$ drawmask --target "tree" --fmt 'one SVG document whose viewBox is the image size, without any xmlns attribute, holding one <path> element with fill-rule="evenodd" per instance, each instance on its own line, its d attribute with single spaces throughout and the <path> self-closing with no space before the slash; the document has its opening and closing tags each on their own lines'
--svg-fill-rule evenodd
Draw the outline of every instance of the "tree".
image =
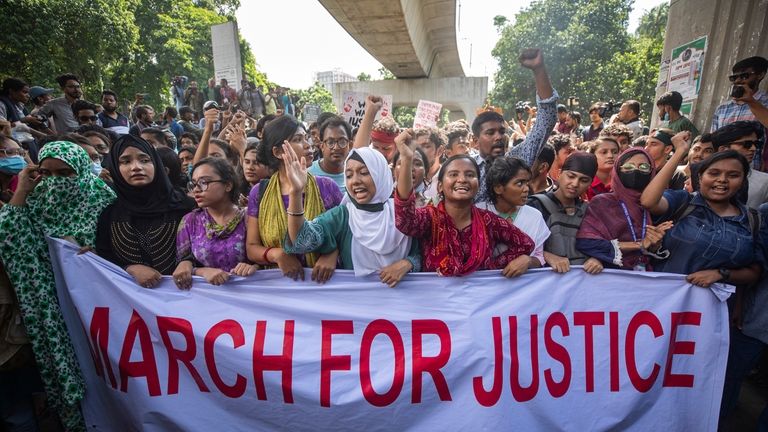
<svg viewBox="0 0 768 432">
<path fill-rule="evenodd" d="M 493 19 L 493 24 L 499 34 L 503 29 L 508 23 L 510 21 L 504 16 L 500 15 L 496 15 Z"/>
<path fill-rule="evenodd" d="M 362 73 L 358 74 L 357 79 L 358 81 L 363 82 L 371 81 L 371 75 L 364 72 L 360 72 Z"/>
<path fill-rule="evenodd" d="M 642 16 L 637 32 L 631 39 L 629 51 L 615 53 L 611 61 L 599 67 L 598 74 L 606 79 L 602 83 L 613 90 L 617 100 L 636 99 L 641 103 L 643 117 L 647 119 L 651 115 L 655 101 L 655 91 L 663 50 L 664 38 L 669 4 L 663 4 L 652 9 Z"/>
<path fill-rule="evenodd" d="M 555 86 L 561 97 L 577 97 L 585 103 L 619 96 L 613 90 L 603 85 L 605 77 L 598 74 L 599 67 L 611 61 L 615 52 L 627 52 L 630 47 L 630 36 L 626 30 L 632 0 L 605 0 L 598 2 L 587 0 L 541 0 L 534 2 L 516 15 L 513 23 L 505 26 L 492 53 L 499 63 L 499 69 L 495 76 L 495 87 L 492 93 L 492 104 L 503 108 L 505 112 L 512 112 L 517 101 L 534 99 L 535 87 L 530 71 L 519 66 L 517 56 L 522 49 L 530 47 L 542 47 L 550 75 Z"/>
<path fill-rule="evenodd" d="M 389 70 L 385 67 L 383 66 L 377 70 L 380 76 L 380 79 L 385 80 L 392 80 L 396 79 L 396 76 Z"/>
<path fill-rule="evenodd" d="M 54 78 L 64 72 L 73 72 L 81 78 L 86 98 L 98 101 L 103 88 L 112 89 L 125 101 L 133 98 L 134 92 L 148 93 L 147 102 L 161 107 L 171 101 L 169 90 L 171 78 L 176 75 L 185 75 L 192 79 L 203 82 L 214 74 L 213 68 L 210 26 L 232 20 L 240 0 L 25 0 L 0 2 L 0 33 L 5 38 L 0 46 L 0 76 L 19 76 L 34 85 L 55 86 Z M 269 83 L 265 75 L 259 72 L 249 45 L 241 39 L 241 55 L 246 76 L 258 84 L 264 85 Z"/>
<path fill-rule="evenodd" d="M 336 108 L 333 102 L 333 97 L 331 92 L 318 82 L 315 82 L 312 86 L 307 89 L 295 91 L 294 93 L 298 96 L 297 108 L 300 110 L 307 104 L 315 104 L 320 106 L 322 112 L 336 112 Z"/>
</svg>

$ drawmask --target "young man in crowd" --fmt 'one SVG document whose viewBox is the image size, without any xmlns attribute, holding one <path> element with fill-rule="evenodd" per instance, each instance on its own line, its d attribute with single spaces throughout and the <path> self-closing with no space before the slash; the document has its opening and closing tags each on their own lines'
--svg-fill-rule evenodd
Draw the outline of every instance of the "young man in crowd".
<svg viewBox="0 0 768 432">
<path fill-rule="evenodd" d="M 423 162 L 432 164 L 426 168 L 426 170 L 424 178 L 428 189 L 434 183 L 436 188 L 437 175 L 441 165 L 441 159 L 444 153 L 448 138 L 443 132 L 435 128 L 415 129 L 413 137 L 412 146 L 417 146 L 421 148 L 427 157 L 428 161 Z"/>
<path fill-rule="evenodd" d="M 696 137 L 692 143 L 688 155 L 687 164 L 679 166 L 672 178 L 670 182 L 670 189 L 680 190 L 684 189 L 691 193 L 694 191 L 693 186 L 690 180 L 691 176 L 691 167 L 699 163 L 714 153 L 715 150 L 711 134 L 705 133 Z"/>
<path fill-rule="evenodd" d="M 522 66 L 531 70 L 534 76 L 537 94 L 538 115 L 535 124 L 526 136 L 524 141 L 511 149 L 506 155 L 521 158 L 529 165 L 533 165 L 540 150 L 544 145 L 557 120 L 556 109 L 556 103 L 558 96 L 552 86 L 548 76 L 541 51 L 536 48 L 522 51 L 519 60 Z M 489 197 L 485 180 L 485 176 L 492 150 L 494 146 L 502 145 L 506 132 L 502 115 L 494 111 L 485 111 L 478 115 L 472 123 L 473 140 L 478 150 L 475 160 L 480 168 L 479 190 L 475 198 L 476 202 L 487 201 Z"/>
<path fill-rule="evenodd" d="M 210 78 L 207 83 L 207 87 L 203 90 L 204 102 L 210 101 L 214 101 L 221 106 L 221 98 L 220 87 L 216 83 L 215 78 Z"/>
<path fill-rule="evenodd" d="M 530 195 L 546 192 L 550 188 L 553 186 L 553 180 L 548 173 L 552 172 L 551 168 L 556 160 L 556 149 L 550 144 L 545 144 L 542 148 L 533 166 L 531 167 L 532 175 L 531 179 L 529 183 Z"/>
<path fill-rule="evenodd" d="M 226 79 L 222 78 L 220 82 L 220 87 L 219 91 L 221 96 L 221 104 L 236 104 L 238 101 L 237 95 L 237 91 L 233 88 L 228 85 L 228 81 Z"/>
<path fill-rule="evenodd" d="M 549 161 L 548 173 L 551 180 L 558 177 L 563 164 L 567 158 L 575 149 L 572 144 L 570 136 L 565 134 L 557 134 L 549 137 L 547 145 L 553 148 L 554 156 L 553 161 Z"/>
<path fill-rule="evenodd" d="M 728 78 L 732 85 L 730 100 L 718 106 L 713 115 L 710 132 L 714 132 L 724 126 L 737 121 L 759 121 L 763 127 L 763 137 L 768 133 L 768 93 L 759 90 L 759 86 L 768 71 L 768 59 L 758 56 L 754 56 L 737 62 L 732 68 L 732 74 Z M 763 152 L 764 143 L 762 139 L 756 151 L 756 159 L 751 161 L 754 169 L 760 169 L 764 166 L 768 166 L 768 152 Z"/>
<path fill-rule="evenodd" d="M 83 126 L 98 125 L 98 118 L 96 114 L 98 107 L 94 104 L 84 100 L 77 100 L 72 104 L 71 109 L 74 116 L 78 123 L 78 127 Z"/>
<path fill-rule="evenodd" d="M 559 104 L 557 106 L 557 116 L 558 120 L 554 130 L 554 132 L 561 134 L 566 134 L 570 132 L 570 129 L 567 123 L 568 109 L 565 105 Z"/>
<path fill-rule="evenodd" d="M 602 116 L 603 109 L 603 105 L 601 102 L 597 102 L 590 106 L 589 111 L 588 111 L 591 123 L 589 127 L 584 129 L 583 136 L 583 141 L 592 141 L 598 138 L 600 131 L 605 127 Z"/>
<path fill-rule="evenodd" d="M 654 161 L 655 167 L 657 172 L 663 167 L 674 148 L 671 138 L 675 135 L 670 129 L 658 129 L 646 139 L 645 149 Z"/>
<path fill-rule="evenodd" d="M 626 100 L 621 106 L 618 114 L 614 120 L 626 125 L 631 130 L 633 135 L 632 140 L 643 135 L 643 126 L 642 121 L 639 116 L 640 114 L 640 103 L 636 100 Z"/>
<path fill-rule="evenodd" d="M 350 150 L 351 138 L 352 133 L 349 124 L 340 117 L 334 116 L 322 124 L 319 131 L 322 141 L 318 144 L 322 154 L 322 158 L 314 162 L 308 170 L 308 172 L 314 175 L 327 177 L 333 180 L 339 187 L 343 194 L 346 190 L 346 181 L 344 171 L 345 162 Z"/>
<path fill-rule="evenodd" d="M 659 97 L 656 103 L 660 121 L 667 121 L 667 127 L 676 133 L 683 131 L 690 131 L 692 139 L 699 135 L 699 131 L 691 121 L 680 112 L 683 100 L 682 95 L 676 91 L 667 92 Z"/>
<path fill-rule="evenodd" d="M 51 94 L 55 91 L 51 88 L 46 88 L 39 86 L 34 86 L 29 88 L 29 96 L 30 100 L 33 105 L 33 109 L 31 110 L 30 115 L 34 115 L 38 113 L 39 110 L 49 102 L 52 98 Z"/>
<path fill-rule="evenodd" d="M 575 135 L 579 138 L 583 138 L 583 128 L 581 125 L 582 117 L 580 113 L 576 111 L 572 111 L 567 114 L 566 120 L 566 124 L 568 127 L 567 134 L 571 134 Z"/>
<path fill-rule="evenodd" d="M 620 148 L 620 152 L 622 152 L 630 146 L 633 140 L 633 134 L 629 127 L 621 123 L 614 123 L 607 126 L 599 132 L 599 137 L 610 137 L 616 140 L 619 144 Z"/>
<path fill-rule="evenodd" d="M 168 129 L 174 136 L 178 142 L 181 136 L 185 131 L 183 127 L 176 121 L 178 115 L 178 111 L 173 107 L 167 107 L 163 113 L 163 122 L 162 127 Z"/>
<path fill-rule="evenodd" d="M 56 79 L 64 93 L 61 97 L 53 99 L 46 104 L 39 112 L 45 115 L 49 118 L 53 117 L 53 125 L 56 132 L 61 133 L 74 131 L 79 125 L 73 113 L 72 104 L 76 101 L 81 99 L 83 95 L 82 88 L 79 78 L 75 74 L 68 73 L 60 76 Z"/>
<path fill-rule="evenodd" d="M 201 130 L 196 124 L 194 120 L 195 116 L 195 112 L 191 107 L 187 106 L 182 106 L 179 112 L 181 119 L 177 123 L 182 127 L 184 132 L 191 132 L 195 133 Z"/>
<path fill-rule="evenodd" d="M 129 133 L 129 121 L 127 117 L 117 111 L 118 106 L 117 95 L 113 91 L 107 90 L 102 91 L 102 103 L 103 111 L 99 112 L 97 116 L 101 124 L 105 129 L 110 130 L 119 135 L 124 135 Z"/>
<path fill-rule="evenodd" d="M 156 127 L 154 120 L 154 110 L 151 106 L 147 105 L 141 105 L 136 108 L 136 116 L 137 122 L 130 129 L 129 134 L 136 136 L 140 136 L 142 130 L 146 128 L 152 127 Z"/>
</svg>

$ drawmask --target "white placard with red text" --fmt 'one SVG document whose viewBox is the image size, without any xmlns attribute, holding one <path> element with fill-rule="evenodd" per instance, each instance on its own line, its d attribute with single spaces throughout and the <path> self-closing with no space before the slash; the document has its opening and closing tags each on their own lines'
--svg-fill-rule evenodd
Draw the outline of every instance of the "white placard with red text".
<svg viewBox="0 0 768 432">
<path fill-rule="evenodd" d="M 506 430 L 716 430 L 728 344 L 728 315 L 721 291 L 692 287 L 679 275 L 610 271 L 594 277 L 577 268 L 562 276 L 542 269 L 509 281 L 490 271 L 456 279 L 427 274 L 408 275 L 395 290 L 386 287 L 374 277 L 361 279 L 346 271 L 337 271 L 328 284 L 288 281 L 277 271 L 263 271 L 216 288 L 196 277 L 191 291 L 179 291 L 167 277 L 156 290 L 140 288 L 121 269 L 91 254 L 77 255 L 74 246 L 59 240 L 49 240 L 60 299 L 88 387 L 83 409 L 88 425 L 98 430 L 268 431 L 375 430 L 497 431 Z"/>
<path fill-rule="evenodd" d="M 344 91 L 342 98 L 341 116 L 350 124 L 352 128 L 356 128 L 360 126 L 365 112 L 365 104 L 367 93 L 348 91 Z M 382 106 L 375 116 L 375 120 L 379 120 L 383 117 L 387 117 L 392 115 L 392 95 L 382 95 Z"/>
<path fill-rule="evenodd" d="M 442 107 L 442 104 L 425 100 L 419 100 L 415 113 L 413 128 L 415 129 L 426 128 L 432 128 L 436 127 L 439 120 Z"/>
</svg>

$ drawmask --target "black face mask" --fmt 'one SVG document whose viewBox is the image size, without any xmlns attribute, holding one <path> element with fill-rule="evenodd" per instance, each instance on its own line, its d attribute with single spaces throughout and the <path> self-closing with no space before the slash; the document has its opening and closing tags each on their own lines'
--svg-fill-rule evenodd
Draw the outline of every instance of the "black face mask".
<svg viewBox="0 0 768 432">
<path fill-rule="evenodd" d="M 650 183 L 651 179 L 651 173 L 644 173 L 638 170 L 634 170 L 627 172 L 619 172 L 619 178 L 622 184 L 626 187 L 633 190 L 639 191 L 643 191 L 646 186 Z"/>
</svg>

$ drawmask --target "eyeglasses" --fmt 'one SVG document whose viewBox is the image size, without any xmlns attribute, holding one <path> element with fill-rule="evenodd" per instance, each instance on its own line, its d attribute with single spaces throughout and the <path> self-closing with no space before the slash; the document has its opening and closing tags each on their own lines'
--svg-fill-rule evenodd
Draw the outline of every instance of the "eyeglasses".
<svg viewBox="0 0 768 432">
<path fill-rule="evenodd" d="M 27 153 L 27 151 L 23 149 L 19 148 L 17 149 L 0 149 L 0 157 L 6 157 L 19 156 L 24 157 Z"/>
<path fill-rule="evenodd" d="M 755 72 L 741 72 L 743 73 L 739 73 L 731 75 L 728 78 L 730 82 L 734 82 L 738 80 L 744 80 L 748 79 L 751 75 L 755 75 L 759 73 Z"/>
<path fill-rule="evenodd" d="M 754 146 L 756 146 L 761 142 L 757 140 L 746 140 L 744 141 L 735 141 L 730 143 L 729 145 L 733 145 L 735 144 L 740 145 L 746 149 L 750 149 Z"/>
<path fill-rule="evenodd" d="M 222 180 L 199 179 L 201 180 L 195 181 L 193 180 L 188 182 L 188 189 L 192 191 L 198 188 L 203 192 L 208 189 L 210 184 L 215 183 L 226 183 Z"/>
<path fill-rule="evenodd" d="M 636 170 L 645 173 L 651 173 L 651 168 L 650 164 L 646 163 L 641 163 L 637 165 L 633 163 L 626 163 L 620 166 L 620 170 L 623 172 L 630 172 Z"/>
<path fill-rule="evenodd" d="M 98 117 L 96 116 L 80 116 L 78 117 L 80 121 L 80 122 L 84 122 L 91 121 L 93 122 L 97 121 Z"/>
<path fill-rule="evenodd" d="M 322 142 L 331 149 L 337 147 L 341 149 L 347 148 L 349 144 L 349 140 L 346 138 L 340 138 L 336 140 L 328 139 Z"/>
</svg>

